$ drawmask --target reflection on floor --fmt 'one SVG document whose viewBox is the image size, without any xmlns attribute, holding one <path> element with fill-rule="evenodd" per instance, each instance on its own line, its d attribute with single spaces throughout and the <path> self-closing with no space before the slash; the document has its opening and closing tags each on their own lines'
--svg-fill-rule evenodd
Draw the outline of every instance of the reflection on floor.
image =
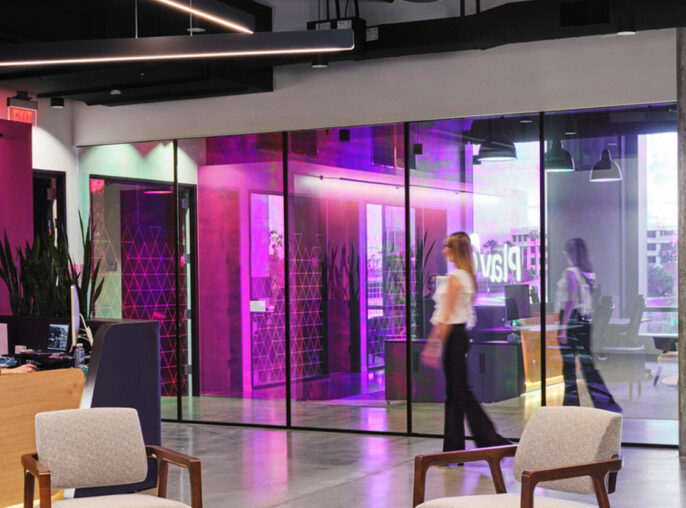
<svg viewBox="0 0 686 508">
<path fill-rule="evenodd" d="M 362 507 L 411 507 L 413 457 L 418 454 L 436 451 L 442 446 L 439 439 L 356 435 L 325 432 L 273 430 L 163 423 L 163 444 L 202 459 L 204 503 L 205 508 L 233 506 L 296 508 L 321 507 L 333 508 Z M 621 451 L 626 463 L 618 478 L 617 491 L 610 498 L 613 507 L 630 508 L 660 507 L 665 508 L 678 508 L 686 505 L 686 461 L 680 461 L 676 450 L 625 448 Z M 487 465 L 475 462 L 462 468 L 431 468 L 427 477 L 427 499 L 448 495 L 494 493 Z M 187 475 L 172 466 L 170 470 L 169 497 L 187 502 L 190 498 Z M 510 459 L 503 464 L 506 485 L 509 492 L 519 492 L 519 485 L 512 477 Z M 594 503 L 594 498 L 554 492 L 551 496 Z M 548 495 L 540 489 L 540 495 Z"/>
<path fill-rule="evenodd" d="M 318 379 L 307 383 L 297 383 L 295 391 L 296 400 L 292 400 L 292 421 L 295 426 L 320 428 L 368 430 L 386 432 L 407 432 L 407 404 L 403 401 L 386 401 L 382 381 L 375 376 L 365 377 L 353 373 Z M 678 441 L 677 408 L 677 391 L 675 387 L 658 383 L 653 386 L 649 368 L 640 384 L 616 381 L 604 372 L 608 386 L 624 411 L 623 441 L 629 443 L 666 444 L 676 445 Z M 252 398 L 210 396 L 183 398 L 183 416 L 185 420 L 286 425 L 284 391 L 282 386 L 256 392 Z M 539 390 L 518 397 L 484 405 L 502 435 L 512 438 L 518 437 L 532 410 L 541 404 Z M 443 431 L 443 407 L 441 403 L 413 402 L 413 432 L 440 436 Z M 560 382 L 547 388 L 547 405 L 561 405 L 563 396 L 563 386 Z M 176 420 L 176 398 L 163 398 L 163 417 Z M 581 405 L 593 406 L 582 379 L 578 381 Z"/>
</svg>

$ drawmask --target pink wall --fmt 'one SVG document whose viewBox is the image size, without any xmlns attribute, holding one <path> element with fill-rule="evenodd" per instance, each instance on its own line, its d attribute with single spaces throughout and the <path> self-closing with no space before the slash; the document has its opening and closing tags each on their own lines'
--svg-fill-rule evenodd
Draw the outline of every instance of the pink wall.
<svg viewBox="0 0 686 508">
<path fill-rule="evenodd" d="M 13 249 L 31 240 L 33 233 L 32 161 L 31 125 L 4 120 L 0 120 L 0 182 L 0 238 L 4 239 L 5 232 Z M 11 313 L 9 304 L 8 293 L 4 283 L 0 283 L 0 314 Z"/>
</svg>

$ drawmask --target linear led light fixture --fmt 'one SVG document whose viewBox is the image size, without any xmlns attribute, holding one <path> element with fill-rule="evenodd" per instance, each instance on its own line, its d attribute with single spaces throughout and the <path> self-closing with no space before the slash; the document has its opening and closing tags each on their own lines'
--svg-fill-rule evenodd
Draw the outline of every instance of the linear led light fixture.
<svg viewBox="0 0 686 508">
<path fill-rule="evenodd" d="M 251 34 L 254 32 L 246 27 L 235 22 L 211 14 L 205 11 L 195 8 L 170 0 L 153 0 L 159 3 L 175 8 L 182 11 L 207 20 L 233 30 L 234 30 L 244 33 Z"/>
<path fill-rule="evenodd" d="M 352 30 L 324 30 L 320 31 L 264 32 L 249 34 L 210 34 L 199 37 L 176 36 L 108 39 L 76 41 L 2 44 L 0 48 L 0 67 L 22 67 L 123 62 L 240 57 L 251 57 L 330 53 L 349 51 L 355 48 L 354 34 Z"/>
</svg>

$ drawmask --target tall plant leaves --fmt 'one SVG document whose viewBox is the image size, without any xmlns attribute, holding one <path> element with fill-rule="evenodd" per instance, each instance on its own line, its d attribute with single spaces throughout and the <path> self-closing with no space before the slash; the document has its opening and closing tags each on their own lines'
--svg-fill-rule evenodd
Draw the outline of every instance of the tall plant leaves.
<svg viewBox="0 0 686 508">
<path fill-rule="evenodd" d="M 26 244 L 23 249 L 16 249 L 16 264 L 12 253 L 12 249 L 6 234 L 0 248 L 0 278 L 8 288 L 11 310 L 14 315 L 52 317 L 68 317 L 70 313 L 70 286 L 76 285 L 79 298 L 79 312 L 85 316 L 94 317 L 95 304 L 102 291 L 104 280 L 99 280 L 100 260 L 93 266 L 94 257 L 93 248 L 94 228 L 89 220 L 86 228 L 79 213 L 84 263 L 80 272 L 69 252 L 68 238 L 63 227 L 56 227 L 44 235 L 36 235 L 32 245 Z"/>
</svg>

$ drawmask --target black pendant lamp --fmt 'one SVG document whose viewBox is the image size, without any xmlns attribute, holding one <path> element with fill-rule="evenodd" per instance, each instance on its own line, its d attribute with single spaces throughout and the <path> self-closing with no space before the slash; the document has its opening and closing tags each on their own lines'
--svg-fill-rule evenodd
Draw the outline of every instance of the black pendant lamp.
<svg viewBox="0 0 686 508">
<path fill-rule="evenodd" d="M 501 132 L 494 133 L 492 124 L 493 120 L 489 118 L 489 133 L 487 138 L 480 146 L 478 157 L 478 162 L 494 162 L 509 161 L 517 159 L 517 154 L 515 144 L 506 136 Z"/>
<path fill-rule="evenodd" d="M 546 171 L 551 172 L 573 172 L 575 169 L 574 161 L 569 151 L 563 148 L 560 140 L 554 140 L 551 147 L 544 155 L 544 166 Z"/>
<path fill-rule="evenodd" d="M 622 174 L 621 169 L 617 163 L 611 159 L 610 153 L 608 149 L 603 149 L 600 160 L 594 165 L 591 172 L 590 181 L 593 182 L 599 182 L 622 181 Z"/>
</svg>

